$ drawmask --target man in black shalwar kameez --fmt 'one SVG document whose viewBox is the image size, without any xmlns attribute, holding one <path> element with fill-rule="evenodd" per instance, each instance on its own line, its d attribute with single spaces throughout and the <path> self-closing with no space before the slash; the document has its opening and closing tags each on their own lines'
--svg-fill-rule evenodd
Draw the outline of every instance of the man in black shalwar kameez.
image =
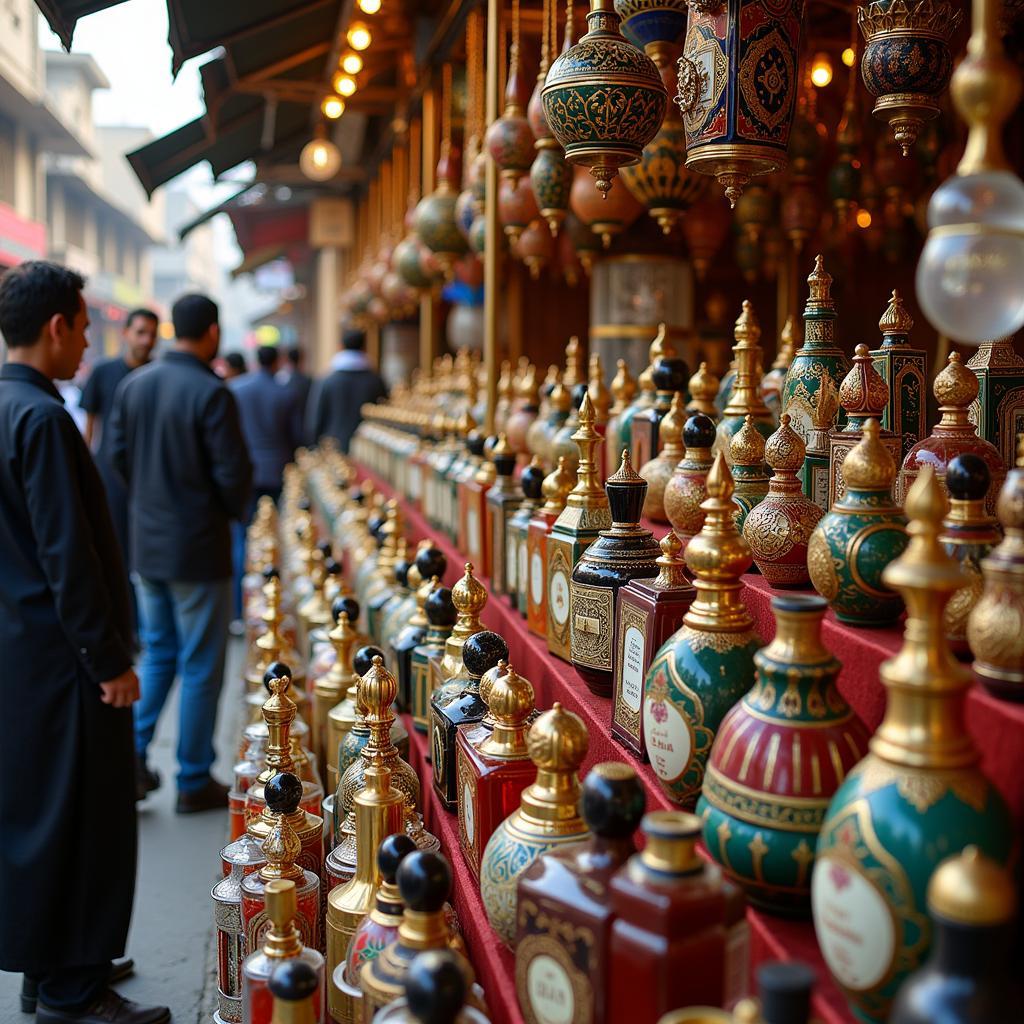
<svg viewBox="0 0 1024 1024">
<path fill-rule="evenodd" d="M 80 275 L 53 264 L 32 261 L 9 271 L 0 280 L 0 330 L 9 351 L 0 375 L 0 643 L 4 662 L 0 683 L 4 709 L 0 716 L 0 970 L 22 972 L 37 987 L 39 1024 L 160 1024 L 171 1016 L 166 1007 L 144 1007 L 121 998 L 110 988 L 111 960 L 123 955 L 131 915 L 136 867 L 135 788 L 131 706 L 140 693 L 132 663 L 127 581 L 103 486 L 87 448 L 52 381 L 72 378 L 85 350 L 88 319 Z"/>
</svg>

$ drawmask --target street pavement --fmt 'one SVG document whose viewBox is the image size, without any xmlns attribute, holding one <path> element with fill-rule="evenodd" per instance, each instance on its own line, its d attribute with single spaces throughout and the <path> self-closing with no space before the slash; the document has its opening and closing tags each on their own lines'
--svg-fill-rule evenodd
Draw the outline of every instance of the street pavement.
<svg viewBox="0 0 1024 1024">
<path fill-rule="evenodd" d="M 218 852 L 227 840 L 227 811 L 181 816 L 174 814 L 178 706 L 176 685 L 150 748 L 150 764 L 162 774 L 163 786 L 139 806 L 139 860 L 134 911 L 127 952 L 136 961 L 136 975 L 117 986 L 123 996 L 143 1003 L 169 1005 L 175 1024 L 210 1024 L 216 1007 L 215 940 L 210 889 L 217 879 L 219 865 Z M 232 637 L 218 720 L 216 778 L 230 783 L 242 718 L 241 641 Z M 0 972 L 0 1024 L 32 1024 L 33 1018 L 20 1012 L 18 998 L 22 976 Z"/>
</svg>

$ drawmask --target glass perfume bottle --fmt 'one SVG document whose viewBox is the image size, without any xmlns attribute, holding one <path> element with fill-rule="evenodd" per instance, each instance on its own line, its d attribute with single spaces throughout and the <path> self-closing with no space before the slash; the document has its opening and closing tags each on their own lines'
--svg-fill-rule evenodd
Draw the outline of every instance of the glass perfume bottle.
<svg viewBox="0 0 1024 1024">
<path fill-rule="evenodd" d="M 660 449 L 660 428 L 662 421 L 670 410 L 674 393 L 684 391 L 690 374 L 686 364 L 682 359 L 665 357 L 658 360 L 652 371 L 652 379 L 655 389 L 653 404 L 633 415 L 631 423 L 631 444 L 629 450 L 634 465 L 643 466 L 653 459 Z"/>
<path fill-rule="evenodd" d="M 528 751 L 526 739 L 534 706 L 534 693 L 531 684 L 506 664 L 506 671 L 496 677 L 490 688 L 485 708 L 494 726 L 477 746 L 468 740 L 471 734 L 467 728 L 457 728 L 455 739 L 456 787 L 460 846 L 474 879 L 479 879 L 480 859 L 493 831 L 519 806 L 522 791 L 534 780 L 535 770 Z"/>
<path fill-rule="evenodd" d="M 477 462 L 472 476 L 464 478 L 459 484 L 458 499 L 460 512 L 461 538 L 460 550 L 464 551 L 482 576 L 488 577 L 490 573 L 486 535 L 487 493 L 496 480 L 496 467 L 484 454 L 484 435 L 474 430 L 470 436 L 470 449 Z"/>
<path fill-rule="evenodd" d="M 760 345 L 761 329 L 752 304 L 744 299 L 739 318 L 735 321 L 733 354 L 736 370 L 730 397 L 717 428 L 715 451 L 721 451 L 731 463 L 731 440 L 741 430 L 749 415 L 755 428 L 767 439 L 775 429 L 775 421 L 762 396 L 760 385 L 760 377 L 764 351 Z"/>
<path fill-rule="evenodd" d="M 523 496 L 522 502 L 509 518 L 506 529 L 505 544 L 506 592 L 513 607 L 517 609 L 522 617 L 526 619 L 529 588 L 529 566 L 528 533 L 530 521 L 541 508 L 543 485 L 545 475 L 539 459 L 535 455 L 530 464 L 523 469 L 519 481 Z"/>
<path fill-rule="evenodd" d="M 685 457 L 682 435 L 685 418 L 683 392 L 676 391 L 673 397 L 669 411 L 663 419 L 660 430 L 661 448 L 651 461 L 639 468 L 639 473 L 649 485 L 643 508 L 643 517 L 659 523 L 669 522 L 665 508 L 665 490 L 679 461 Z"/>
<path fill-rule="evenodd" d="M 489 573 L 492 588 L 496 594 L 509 595 L 507 531 L 509 521 L 523 499 L 523 493 L 519 483 L 515 478 L 516 456 L 509 444 L 506 435 L 498 434 L 498 439 L 491 453 L 491 459 L 495 473 L 495 481 L 486 494 L 486 561 L 490 568 Z"/>
<path fill-rule="evenodd" d="M 743 426 L 733 435 L 730 445 L 731 462 L 734 481 L 733 501 L 736 506 L 735 516 L 737 529 L 741 531 L 747 515 L 767 495 L 770 479 L 764 456 L 766 439 L 754 426 L 752 417 L 747 416 Z"/>
<path fill-rule="evenodd" d="M 411 695 L 410 710 L 414 728 L 419 732 L 427 732 L 429 727 L 430 699 L 432 691 L 431 662 L 443 657 L 446 641 L 450 636 L 458 614 L 452 599 L 452 592 L 449 588 L 437 586 L 433 589 L 426 600 L 425 609 L 428 625 L 422 642 L 413 649 L 410 659 Z"/>
<path fill-rule="evenodd" d="M 528 584 L 526 594 L 526 610 L 527 624 L 530 632 L 543 638 L 547 637 L 547 570 L 548 538 L 567 501 L 568 496 L 575 484 L 575 478 L 568 470 L 564 457 L 559 460 L 555 470 L 544 478 L 542 489 L 543 503 L 530 520 L 527 531 Z"/>
<path fill-rule="evenodd" d="M 313 720 L 311 724 L 312 745 L 318 763 L 326 773 L 326 785 L 332 790 L 332 766 L 336 774 L 337 746 L 340 736 L 331 736 L 330 713 L 344 698 L 348 688 L 353 682 L 352 655 L 357 636 L 351 624 L 359 613 L 358 603 L 351 598 L 338 598 L 331 607 L 335 625 L 327 635 L 335 657 L 324 672 L 311 676 L 313 684 Z"/>
<path fill-rule="evenodd" d="M 282 962 L 292 959 L 302 959 L 316 975 L 315 1019 L 322 1022 L 324 1010 L 325 961 L 322 955 L 316 950 L 303 945 L 294 923 L 297 908 L 294 881 L 281 879 L 267 882 L 265 896 L 269 924 L 261 948 L 247 956 L 242 966 L 242 1024 L 271 1024 L 273 998 L 268 987 L 268 982 L 272 972 Z"/>
<path fill-rule="evenodd" d="M 612 877 L 636 851 L 634 834 L 644 813 L 645 795 L 640 782 L 632 768 L 617 761 L 595 765 L 582 782 L 581 813 L 592 834 L 589 839 L 557 848 L 541 856 L 520 876 L 515 948 L 517 996 L 526 1024 L 544 1024 L 553 1019 L 577 1024 L 603 1024 L 612 1021 L 607 1002 L 610 934 L 613 916 L 608 885 Z"/>
<path fill-rule="evenodd" d="M 390 662 L 394 667 L 399 680 L 399 707 L 410 712 L 412 703 L 412 681 L 411 664 L 413 652 L 418 645 L 424 642 L 429 624 L 426 612 L 426 602 L 432 590 L 440 585 L 440 580 L 447 570 L 447 561 L 440 549 L 430 546 L 417 555 L 416 568 L 422 580 L 415 593 L 415 603 L 410 615 L 401 622 L 391 641 L 392 656 Z"/>
<path fill-rule="evenodd" d="M 428 950 L 416 955 L 409 965 L 404 984 L 405 995 L 388 1004 L 374 1019 L 377 1024 L 488 1024 L 488 1016 L 465 1002 L 470 994 L 466 979 L 464 958 L 454 951 Z"/>
<path fill-rule="evenodd" d="M 667 324 L 659 323 L 656 335 L 648 349 L 648 364 L 637 380 L 637 389 L 634 397 L 625 407 L 618 417 L 618 436 L 608 433 L 609 448 L 614 450 L 614 466 L 617 467 L 622 449 L 632 450 L 632 428 L 633 420 L 637 414 L 653 405 L 655 392 L 653 373 L 656 363 L 663 358 L 674 358 L 677 353 L 668 333 Z"/>
<path fill-rule="evenodd" d="M 705 482 L 714 461 L 712 450 L 716 435 L 715 423 L 708 416 L 696 413 L 687 420 L 683 429 L 683 440 L 685 455 L 679 460 L 665 489 L 665 506 L 667 517 L 683 546 L 683 552 L 692 537 L 699 532 L 704 521 L 703 503 L 707 496 Z"/>
<path fill-rule="evenodd" d="M 454 586 L 451 591 L 452 600 L 458 613 L 455 625 L 445 643 L 443 656 L 430 661 L 431 691 L 438 691 L 445 683 L 463 674 L 462 651 L 463 645 L 473 635 L 485 629 L 479 618 L 488 601 L 488 591 L 476 576 L 472 562 L 466 562 L 464 568 L 464 575 Z"/>
</svg>

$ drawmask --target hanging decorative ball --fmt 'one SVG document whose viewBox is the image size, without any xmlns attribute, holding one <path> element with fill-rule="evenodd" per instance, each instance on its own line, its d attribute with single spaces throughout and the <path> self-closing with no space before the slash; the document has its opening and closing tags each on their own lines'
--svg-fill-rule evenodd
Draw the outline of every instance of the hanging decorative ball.
<svg viewBox="0 0 1024 1024">
<path fill-rule="evenodd" d="M 621 30 L 626 39 L 635 46 L 645 51 L 659 67 L 672 62 L 673 57 L 678 55 L 680 42 L 686 30 L 688 6 L 687 0 L 614 0 L 614 7 L 621 20 Z"/>
<path fill-rule="evenodd" d="M 873 115 L 888 123 L 904 156 L 908 156 L 925 122 L 940 114 L 939 98 L 948 86 L 952 71 L 950 40 L 962 20 L 960 5 L 942 0 L 877 0 L 858 9 L 858 24 L 866 43 L 861 62 L 861 73 L 865 86 L 876 99 Z"/>
<path fill-rule="evenodd" d="M 601 252 L 602 243 L 589 224 L 585 223 L 571 212 L 566 220 L 566 236 L 569 240 L 586 274 L 590 275 L 595 257 Z"/>
<path fill-rule="evenodd" d="M 552 261 L 554 254 L 554 240 L 546 225 L 537 218 L 529 224 L 521 234 L 514 248 L 514 253 L 527 267 L 533 280 L 538 280 L 542 269 Z"/>
<path fill-rule="evenodd" d="M 568 212 L 571 182 L 571 171 L 560 146 L 553 138 L 538 140 L 536 155 L 530 169 L 530 180 L 537 205 L 552 235 L 557 235 Z"/>
<path fill-rule="evenodd" d="M 565 151 L 567 161 L 589 168 L 600 193 L 606 196 L 620 167 L 639 162 L 643 150 L 660 128 L 667 105 L 666 91 L 653 60 L 622 37 L 612 0 L 591 0 L 591 9 L 587 17 L 588 31 L 574 46 L 557 57 L 551 67 L 541 96 L 549 127 Z"/>
<path fill-rule="evenodd" d="M 498 202 L 499 220 L 505 234 L 513 245 L 529 224 L 540 216 L 529 176 L 521 176 L 514 180 L 507 178 L 500 181 L 498 192 Z"/>
<path fill-rule="evenodd" d="M 724 206 L 718 201 L 708 199 L 695 205 L 682 220 L 682 229 L 698 279 L 703 281 L 712 260 L 725 241 L 730 229 L 730 216 Z"/>
<path fill-rule="evenodd" d="M 618 189 L 611 195 L 596 192 L 592 187 L 584 168 L 576 168 L 570 195 L 571 211 L 600 238 L 604 249 L 610 248 L 613 237 L 625 231 L 643 213 L 643 208 L 628 189 Z"/>
<path fill-rule="evenodd" d="M 443 141 L 437 171 L 437 186 L 433 193 L 423 198 L 415 208 L 415 230 L 422 243 L 433 253 L 446 276 L 450 276 L 454 261 L 468 250 L 468 245 L 459 228 L 456 216 L 456 202 L 458 197 L 453 185 L 458 176 L 454 167 L 455 159 L 450 146 Z"/>
<path fill-rule="evenodd" d="M 471 250 L 478 255 L 484 254 L 486 242 L 486 217 L 481 213 L 476 216 L 470 228 L 468 239 Z"/>
<path fill-rule="evenodd" d="M 524 98 L 524 84 L 519 65 L 518 12 L 518 6 L 514 10 L 515 23 L 510 53 L 509 70 L 505 93 L 505 106 L 501 116 L 491 123 L 487 130 L 485 140 L 487 150 L 493 159 L 503 179 L 516 183 L 520 177 L 528 173 L 534 154 L 534 136 L 526 117 L 526 102 Z"/>
<path fill-rule="evenodd" d="M 683 54 L 678 61 L 677 100 L 686 130 L 687 168 L 718 178 L 732 207 L 752 177 L 777 172 L 784 169 L 798 86 L 797 65 L 805 0 L 725 0 L 717 10 L 701 10 L 692 3 Z"/>
<path fill-rule="evenodd" d="M 483 282 L 483 266 L 482 262 L 475 253 L 467 253 L 458 259 L 453 266 L 453 273 L 454 279 L 471 288 L 476 288 L 481 286 Z"/>
<path fill-rule="evenodd" d="M 467 188 L 458 194 L 455 211 L 457 225 L 464 238 L 468 241 L 470 228 L 476 216 L 476 199 L 471 189 Z"/>
</svg>

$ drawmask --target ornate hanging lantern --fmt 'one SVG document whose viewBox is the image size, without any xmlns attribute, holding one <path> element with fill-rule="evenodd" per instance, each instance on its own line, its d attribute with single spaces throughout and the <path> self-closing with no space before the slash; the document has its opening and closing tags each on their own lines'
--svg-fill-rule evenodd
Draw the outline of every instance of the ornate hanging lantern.
<svg viewBox="0 0 1024 1024">
<path fill-rule="evenodd" d="M 692 208 L 682 220 L 682 229 L 698 279 L 703 281 L 712 260 L 726 239 L 730 228 L 730 217 L 722 204 L 718 201 L 709 199 L 699 203 Z"/>
<path fill-rule="evenodd" d="M 679 43 L 686 30 L 688 6 L 687 0 L 614 0 L 614 7 L 621 20 L 621 31 L 628 41 L 646 52 L 660 68 L 669 65 L 678 57 Z"/>
<path fill-rule="evenodd" d="M 530 177 L 521 176 L 514 181 L 506 178 L 500 182 L 498 193 L 498 202 L 499 220 L 508 239 L 514 245 L 528 225 L 540 216 L 537 203 L 534 196 Z"/>
<path fill-rule="evenodd" d="M 643 208 L 628 189 L 618 189 L 611 195 L 594 191 L 584 169 L 577 167 L 570 195 L 571 209 L 581 221 L 599 237 L 605 250 L 610 247 L 613 237 L 627 229 L 643 213 Z"/>
<path fill-rule="evenodd" d="M 552 261 L 554 253 L 554 241 L 550 232 L 545 224 L 537 219 L 526 227 L 515 246 L 514 253 L 527 267 L 533 280 L 538 280 L 542 269 Z"/>
<path fill-rule="evenodd" d="M 433 256 L 425 247 L 416 235 L 410 233 L 395 248 L 392 259 L 395 271 L 407 285 L 416 290 L 428 290 L 437 282 L 439 269 Z"/>
<path fill-rule="evenodd" d="M 861 62 L 861 73 L 865 86 L 876 99 L 873 114 L 890 125 L 895 140 L 905 157 L 909 154 L 925 121 L 937 116 L 940 111 L 938 99 L 948 86 L 953 68 L 949 42 L 963 18 L 959 5 L 941 0 L 877 0 L 858 9 L 858 23 L 866 43 Z"/>
<path fill-rule="evenodd" d="M 567 162 L 588 167 L 601 194 L 608 194 L 619 168 L 639 161 L 643 149 L 660 128 L 668 101 L 665 89 L 653 60 L 624 39 L 619 30 L 619 16 L 614 12 L 612 0 L 591 0 L 591 9 L 587 17 L 588 31 L 579 42 L 553 61 L 541 96 L 549 127 L 565 151 Z"/>
<path fill-rule="evenodd" d="M 501 116 L 489 126 L 486 136 L 486 147 L 499 170 L 501 177 L 514 183 L 529 171 L 533 156 L 533 135 L 526 117 L 523 83 L 519 63 L 519 0 L 513 0 L 512 11 L 512 36 L 509 67 L 505 96 L 505 107 Z"/>
<path fill-rule="evenodd" d="M 718 178 L 732 207 L 751 178 L 784 170 L 798 84 L 797 62 L 805 0 L 725 0 L 720 4 L 702 2 L 692 6 L 683 54 L 678 63 L 678 103 L 686 130 L 687 168 Z"/>
</svg>

